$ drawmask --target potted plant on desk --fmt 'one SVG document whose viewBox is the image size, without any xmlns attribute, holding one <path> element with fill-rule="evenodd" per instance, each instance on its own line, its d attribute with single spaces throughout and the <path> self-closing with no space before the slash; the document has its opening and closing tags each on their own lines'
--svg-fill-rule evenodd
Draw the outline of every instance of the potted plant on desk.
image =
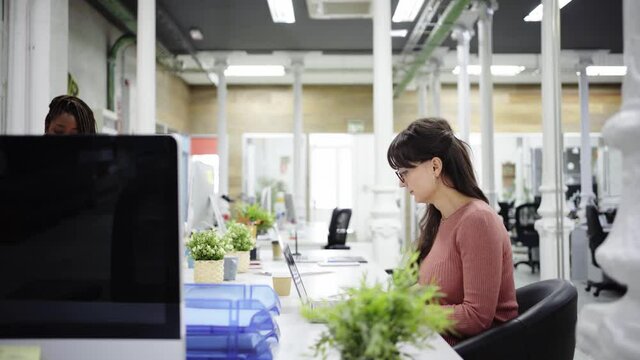
<svg viewBox="0 0 640 360">
<path fill-rule="evenodd" d="M 315 352 L 314 357 L 320 356 L 326 360 L 328 350 L 335 349 L 343 360 L 360 359 L 400 359 L 404 355 L 398 345 L 409 344 L 419 348 L 424 346 L 426 339 L 436 332 L 440 333 L 450 329 L 452 324 L 448 317 L 451 311 L 440 306 L 436 301 L 441 296 L 436 285 L 422 286 L 416 285 L 418 268 L 416 263 L 417 253 L 404 261 L 403 266 L 395 271 L 386 286 L 380 283 L 369 286 L 363 278 L 359 287 L 347 290 L 345 300 L 333 306 L 314 309 L 303 307 L 302 312 L 303 316 L 313 321 L 326 323 L 327 330 L 323 332 L 313 347 Z"/>
<path fill-rule="evenodd" d="M 226 241 L 230 243 L 234 251 L 228 255 L 237 256 L 238 258 L 238 272 L 247 272 L 249 267 L 249 251 L 255 247 L 255 239 L 251 234 L 249 229 L 246 225 L 233 221 L 227 222 L 227 230 L 225 234 Z"/>
<path fill-rule="evenodd" d="M 195 262 L 194 269 L 194 283 L 219 283 L 223 282 L 224 268 L 224 256 L 231 248 L 226 237 L 220 235 L 213 229 L 194 233 L 186 244 L 189 249 L 191 255 Z"/>
<path fill-rule="evenodd" d="M 270 212 L 260 207 L 260 204 L 239 204 L 235 210 L 235 220 L 250 227 L 254 225 L 258 234 L 265 233 L 268 229 L 272 227 L 275 221 L 275 216 Z"/>
</svg>

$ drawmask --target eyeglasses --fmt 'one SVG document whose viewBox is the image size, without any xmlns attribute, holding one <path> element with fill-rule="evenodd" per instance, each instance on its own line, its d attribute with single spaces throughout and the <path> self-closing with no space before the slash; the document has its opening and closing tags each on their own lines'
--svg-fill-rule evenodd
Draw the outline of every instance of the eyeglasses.
<svg viewBox="0 0 640 360">
<path fill-rule="evenodd" d="M 406 168 L 405 170 L 399 171 L 395 171 L 395 173 L 402 183 L 405 183 L 405 179 L 404 177 L 408 171 Z"/>
</svg>

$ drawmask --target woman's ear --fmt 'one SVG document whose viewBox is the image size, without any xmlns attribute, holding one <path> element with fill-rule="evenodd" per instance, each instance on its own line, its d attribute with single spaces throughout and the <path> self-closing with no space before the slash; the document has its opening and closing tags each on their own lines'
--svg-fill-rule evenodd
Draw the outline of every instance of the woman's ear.
<svg viewBox="0 0 640 360">
<path fill-rule="evenodd" d="M 433 170 L 435 176 L 438 177 L 440 176 L 442 172 L 442 168 L 443 164 L 441 159 L 438 157 L 434 157 L 431 162 Z"/>
</svg>

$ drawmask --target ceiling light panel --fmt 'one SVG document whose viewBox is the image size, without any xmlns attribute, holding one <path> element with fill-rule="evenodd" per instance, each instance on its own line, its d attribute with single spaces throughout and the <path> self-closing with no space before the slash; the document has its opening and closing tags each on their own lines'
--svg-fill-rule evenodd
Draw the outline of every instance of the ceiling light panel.
<svg viewBox="0 0 640 360">
<path fill-rule="evenodd" d="M 424 0 L 400 0 L 396 8 L 392 18 L 392 22 L 413 22 L 417 16 L 424 3 Z"/>
<path fill-rule="evenodd" d="M 285 70 L 283 65 L 230 65 L 224 72 L 225 76 L 230 77 L 268 77 L 285 76 Z"/>
<path fill-rule="evenodd" d="M 515 65 L 491 65 L 491 72 L 493 76 L 515 76 L 525 70 L 525 66 Z M 478 76 L 481 74 L 481 65 L 469 65 L 467 68 L 468 74 Z M 451 73 L 458 75 L 460 71 L 460 67 L 456 66 Z"/>
<path fill-rule="evenodd" d="M 274 23 L 295 23 L 295 18 L 293 5 L 291 0 L 267 0 L 272 19 Z"/>
<path fill-rule="evenodd" d="M 406 29 L 394 29 L 396 30 L 391 30 L 391 36 L 394 37 L 406 37 L 407 33 L 408 35 L 408 30 Z"/>
<path fill-rule="evenodd" d="M 544 5 L 540 4 L 526 16 L 524 17 L 524 21 L 529 22 L 538 22 L 542 21 L 543 15 L 543 6 Z M 570 2 L 573 0 L 560 0 L 559 3 L 559 8 L 561 9 Z"/>
<path fill-rule="evenodd" d="M 585 69 L 588 76 L 625 76 L 627 71 L 627 66 L 589 66 Z"/>
<path fill-rule="evenodd" d="M 189 31 L 190 37 L 194 40 L 199 41 L 204 39 L 203 35 L 200 29 L 196 28 L 191 28 Z"/>
</svg>

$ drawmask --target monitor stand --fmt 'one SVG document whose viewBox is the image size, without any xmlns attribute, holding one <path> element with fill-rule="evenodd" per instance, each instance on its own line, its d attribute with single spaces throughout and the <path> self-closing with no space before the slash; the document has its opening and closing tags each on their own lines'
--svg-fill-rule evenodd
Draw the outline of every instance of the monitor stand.
<svg viewBox="0 0 640 360">
<path fill-rule="evenodd" d="M 344 244 L 331 244 L 325 246 L 325 249 L 330 249 L 349 250 L 350 248 L 350 247 Z"/>
</svg>

